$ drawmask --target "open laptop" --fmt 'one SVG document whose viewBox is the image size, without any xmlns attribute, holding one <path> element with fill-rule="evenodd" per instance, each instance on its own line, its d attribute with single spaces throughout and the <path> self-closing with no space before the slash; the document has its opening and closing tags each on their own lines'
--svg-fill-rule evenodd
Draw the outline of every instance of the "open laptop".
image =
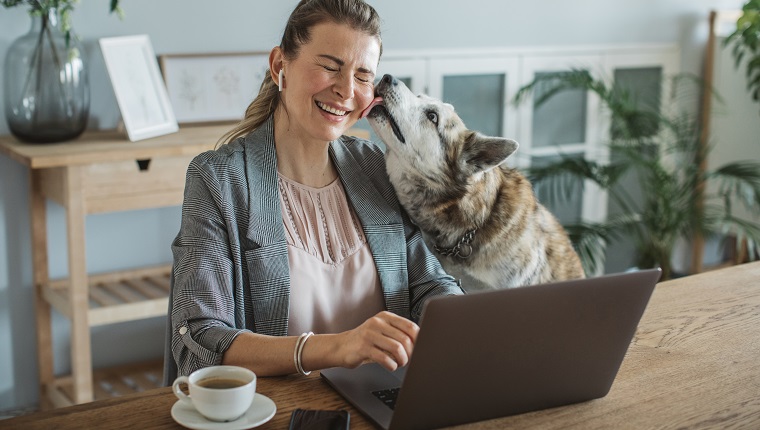
<svg viewBox="0 0 760 430">
<path fill-rule="evenodd" d="M 330 385 L 376 424 L 385 429 L 429 429 L 489 419 L 581 402 L 605 396 L 609 391 L 654 288 L 660 277 L 660 268 L 542 285 L 433 298 L 425 306 L 413 355 L 408 366 L 392 373 L 373 363 L 353 369 L 335 368 L 322 370 L 321 375 Z"/>
</svg>

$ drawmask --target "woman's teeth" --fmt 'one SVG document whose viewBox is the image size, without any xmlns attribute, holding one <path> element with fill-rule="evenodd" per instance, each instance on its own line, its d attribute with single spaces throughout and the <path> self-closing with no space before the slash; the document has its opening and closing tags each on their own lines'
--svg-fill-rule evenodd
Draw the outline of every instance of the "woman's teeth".
<svg viewBox="0 0 760 430">
<path fill-rule="evenodd" d="M 316 102 L 317 106 L 323 110 L 324 110 L 335 115 L 343 116 L 347 114 L 348 112 L 349 111 L 339 110 L 331 107 L 327 105 L 320 102 Z"/>
</svg>

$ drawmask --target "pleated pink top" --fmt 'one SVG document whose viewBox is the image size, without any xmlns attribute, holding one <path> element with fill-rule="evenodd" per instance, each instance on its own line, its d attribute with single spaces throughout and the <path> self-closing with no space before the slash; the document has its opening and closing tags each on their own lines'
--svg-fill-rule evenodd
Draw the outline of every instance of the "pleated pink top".
<svg viewBox="0 0 760 430">
<path fill-rule="evenodd" d="M 322 188 L 314 188 L 302 185 L 279 174 L 279 184 L 282 213 L 288 245 L 291 281 L 290 306 L 288 324 L 288 335 L 298 335 L 309 330 L 318 333 L 336 333 L 354 328 L 384 308 L 382 292 L 374 261 L 365 238 L 358 218 L 348 203 L 343 187 L 339 179 Z"/>
</svg>

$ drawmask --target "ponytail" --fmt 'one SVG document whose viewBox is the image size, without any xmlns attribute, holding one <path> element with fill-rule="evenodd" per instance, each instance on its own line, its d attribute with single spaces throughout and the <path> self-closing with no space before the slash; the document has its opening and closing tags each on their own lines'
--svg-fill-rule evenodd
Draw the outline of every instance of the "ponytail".
<svg viewBox="0 0 760 430">
<path fill-rule="evenodd" d="M 266 75 L 260 87 L 258 95 L 250 104 L 247 108 L 244 117 L 237 125 L 222 136 L 217 143 L 217 147 L 223 144 L 229 143 L 242 136 L 246 135 L 263 124 L 274 112 L 279 104 L 280 99 L 278 86 L 273 80 L 268 69 Z"/>
</svg>

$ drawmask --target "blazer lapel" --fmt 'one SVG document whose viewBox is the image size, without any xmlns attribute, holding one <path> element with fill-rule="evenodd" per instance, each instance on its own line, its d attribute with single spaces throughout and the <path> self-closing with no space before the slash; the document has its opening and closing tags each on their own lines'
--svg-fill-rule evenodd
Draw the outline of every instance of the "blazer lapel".
<svg viewBox="0 0 760 430">
<path fill-rule="evenodd" d="M 247 238 L 253 243 L 252 249 L 244 250 L 248 273 L 254 329 L 258 333 L 272 335 L 287 335 L 287 326 L 289 310 L 290 278 L 287 243 L 282 217 L 278 185 L 277 166 L 273 127 L 273 120 L 271 116 L 264 124 L 245 138 L 246 170 L 249 193 L 249 206 Z"/>
<path fill-rule="evenodd" d="M 360 220 L 377 268 L 387 310 L 406 317 L 410 318 L 406 244 L 404 228 L 398 206 L 394 207 L 385 199 L 380 191 L 371 183 L 362 167 L 342 140 L 338 139 L 330 144 L 330 154 L 337 169 L 348 198 Z M 376 168 L 384 169 L 383 165 Z M 385 163 L 380 158 L 379 163 Z"/>
<path fill-rule="evenodd" d="M 345 189 L 354 208 L 363 224 L 376 225 L 400 224 L 402 221 L 397 209 L 388 204 L 378 189 L 370 183 L 367 174 L 343 141 L 339 139 L 330 143 L 329 151 Z"/>
<path fill-rule="evenodd" d="M 273 120 L 271 116 L 264 124 L 249 135 L 245 141 L 246 167 L 246 175 L 248 180 L 250 212 L 248 238 L 256 244 L 262 247 L 285 240 L 284 227 L 282 223 L 280 202 L 278 186 L 277 161 L 273 132 Z"/>
</svg>

